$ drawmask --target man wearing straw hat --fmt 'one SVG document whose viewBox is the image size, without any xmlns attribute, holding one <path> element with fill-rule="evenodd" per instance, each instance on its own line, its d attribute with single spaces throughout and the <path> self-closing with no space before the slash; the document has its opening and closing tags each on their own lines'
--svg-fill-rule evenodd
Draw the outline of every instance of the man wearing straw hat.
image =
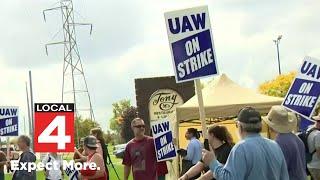
<svg viewBox="0 0 320 180">
<path fill-rule="evenodd" d="M 309 171 L 312 177 L 317 180 L 320 179 L 320 112 L 316 117 L 315 115 L 312 119 L 315 121 L 315 125 L 311 128 L 315 128 L 316 129 L 312 131 L 308 137 L 308 142 L 309 152 L 312 153 L 312 159 L 307 165 Z"/>
<path fill-rule="evenodd" d="M 277 142 L 281 149 L 284 155 L 286 162 L 290 180 L 302 180 L 307 178 L 306 171 L 305 166 L 306 168 L 305 149 L 304 144 L 301 139 L 291 132 L 296 129 L 297 123 L 297 119 L 294 113 L 288 111 L 282 106 L 277 105 L 272 107 L 268 114 L 266 118 L 262 118 L 268 125 L 272 131 L 276 133 L 275 141 Z"/>
</svg>

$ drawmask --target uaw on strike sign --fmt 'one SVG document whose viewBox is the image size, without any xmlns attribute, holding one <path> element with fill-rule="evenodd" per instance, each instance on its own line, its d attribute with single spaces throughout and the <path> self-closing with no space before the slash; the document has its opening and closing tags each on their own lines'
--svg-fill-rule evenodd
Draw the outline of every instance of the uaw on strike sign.
<svg viewBox="0 0 320 180">
<path fill-rule="evenodd" d="M 34 139 L 34 146 L 35 152 L 74 152 L 74 103 L 35 103 L 35 113 L 34 118 L 35 116 Z"/>
<path fill-rule="evenodd" d="M 208 6 L 202 6 L 193 8 L 169 12 L 165 13 L 165 18 L 169 42 L 172 55 L 175 73 L 176 81 L 178 82 L 182 82 L 200 78 L 212 75 L 218 74 L 218 71 L 212 36 L 211 28 L 208 10 Z"/>
<path fill-rule="evenodd" d="M 18 112 L 18 107 L 6 106 L 0 106 L 0 136 L 18 136 L 18 116 L 19 110 Z"/>
<path fill-rule="evenodd" d="M 307 118 L 310 118 L 316 114 L 314 114 L 316 107 L 320 106 L 319 102 L 320 88 L 320 61 L 316 59 L 307 56 L 304 59 L 302 66 L 301 66 L 297 75 L 288 92 L 282 105 L 294 111 Z"/>
<path fill-rule="evenodd" d="M 157 159 L 158 162 L 167 160 L 172 159 L 177 156 L 176 155 L 176 151 L 175 147 L 173 143 L 173 136 L 169 120 L 167 119 L 161 119 L 163 120 L 151 121 L 151 128 L 154 140 L 156 153 Z"/>
</svg>

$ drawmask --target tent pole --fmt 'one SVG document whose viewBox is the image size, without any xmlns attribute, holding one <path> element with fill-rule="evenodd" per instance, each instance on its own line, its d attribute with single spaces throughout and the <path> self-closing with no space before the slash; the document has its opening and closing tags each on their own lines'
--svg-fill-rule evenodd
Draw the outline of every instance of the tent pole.
<svg viewBox="0 0 320 180">
<path fill-rule="evenodd" d="M 205 111 L 204 107 L 202 94 L 201 83 L 199 79 L 195 79 L 197 80 L 194 80 L 196 93 L 197 95 L 199 107 L 199 112 L 200 118 L 202 129 L 202 133 L 205 140 L 205 142 L 208 138 L 207 134 L 207 130 L 205 118 Z"/>
<path fill-rule="evenodd" d="M 178 148 L 180 147 L 179 142 L 179 120 L 177 119 L 177 115 L 175 118 L 176 118 L 175 133 L 176 135 L 175 139 L 176 137 L 176 144 Z M 175 173 L 175 179 L 177 179 L 181 176 L 179 176 L 180 172 L 180 158 L 181 157 L 177 156 L 176 161 L 176 168 L 178 173 Z"/>
</svg>

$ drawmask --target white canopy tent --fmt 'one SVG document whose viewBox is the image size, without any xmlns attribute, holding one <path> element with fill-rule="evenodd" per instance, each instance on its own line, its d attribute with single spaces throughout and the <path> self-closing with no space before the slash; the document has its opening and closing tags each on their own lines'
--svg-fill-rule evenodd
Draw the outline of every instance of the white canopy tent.
<svg viewBox="0 0 320 180">
<path fill-rule="evenodd" d="M 222 74 L 209 83 L 202 89 L 206 118 L 214 118 L 236 116 L 241 108 L 247 106 L 251 106 L 257 109 L 260 113 L 264 114 L 268 112 L 273 105 L 280 105 L 284 99 L 281 98 L 268 96 L 260 94 L 253 90 L 246 88 L 242 87 L 230 79 L 224 74 Z M 181 106 L 176 108 L 176 118 L 178 122 L 184 121 L 197 120 L 199 119 L 199 110 L 197 97 L 196 95 Z"/>
<path fill-rule="evenodd" d="M 205 110 L 206 118 L 221 118 L 236 117 L 240 109 L 246 106 L 251 106 L 257 109 L 260 113 L 265 114 L 269 112 L 270 108 L 274 105 L 279 105 L 283 102 L 283 98 L 274 97 L 263 95 L 253 90 L 246 88 L 242 87 L 230 79 L 224 74 L 222 74 L 206 85 L 202 90 L 204 104 Z M 182 105 L 176 108 L 176 113 L 167 118 L 172 120 L 173 132 L 177 144 L 180 148 L 182 144 L 186 144 L 186 140 L 182 139 L 183 134 L 179 135 L 180 127 L 181 123 L 186 124 L 183 128 L 190 127 L 196 127 L 195 121 L 199 128 L 200 128 L 198 100 L 196 95 L 190 99 Z M 177 177 L 179 168 L 179 161 L 178 156 L 173 162 L 172 166 L 169 169 L 170 178 Z M 232 131 L 231 134 L 235 134 Z"/>
</svg>

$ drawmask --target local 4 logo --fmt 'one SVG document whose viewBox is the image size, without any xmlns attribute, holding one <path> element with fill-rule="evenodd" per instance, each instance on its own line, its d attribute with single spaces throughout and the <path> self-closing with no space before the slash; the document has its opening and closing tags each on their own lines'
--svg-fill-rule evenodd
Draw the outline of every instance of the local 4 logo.
<svg viewBox="0 0 320 180">
<path fill-rule="evenodd" d="M 35 152 L 73 152 L 74 150 L 74 103 L 64 103 L 60 104 L 56 103 L 35 103 L 35 115 L 34 138 L 34 148 Z"/>
</svg>

